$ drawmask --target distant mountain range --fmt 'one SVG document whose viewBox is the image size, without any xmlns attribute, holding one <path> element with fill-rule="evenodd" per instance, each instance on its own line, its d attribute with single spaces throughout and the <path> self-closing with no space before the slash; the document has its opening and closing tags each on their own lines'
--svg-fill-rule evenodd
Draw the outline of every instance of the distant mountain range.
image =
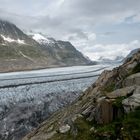
<svg viewBox="0 0 140 140">
<path fill-rule="evenodd" d="M 77 65 L 85 65 L 92 64 L 93 62 L 84 56 L 82 53 L 75 49 L 75 48 L 70 42 L 60 41 L 56 41 L 55 39 L 51 38 L 46 38 L 46 37 L 42 35 L 37 33 L 37 34 L 28 35 L 24 33 L 15 25 L 11 23 L 6 21 L 0 20 L 0 72 L 10 71 L 27 70 L 32 69 L 36 69 L 52 67 L 70 66 Z"/>
<path fill-rule="evenodd" d="M 122 63 L 129 59 L 136 53 L 139 51 L 140 51 L 140 48 L 136 48 L 138 49 L 135 49 L 131 51 L 130 52 L 126 57 L 122 56 L 117 56 L 113 59 L 106 57 L 100 57 L 97 61 L 98 64 L 111 64 L 118 63 Z"/>
<path fill-rule="evenodd" d="M 97 62 L 101 64 L 106 64 L 119 63 L 123 62 L 124 58 L 123 56 L 117 56 L 113 59 L 112 59 L 104 57 L 100 57 Z"/>
</svg>

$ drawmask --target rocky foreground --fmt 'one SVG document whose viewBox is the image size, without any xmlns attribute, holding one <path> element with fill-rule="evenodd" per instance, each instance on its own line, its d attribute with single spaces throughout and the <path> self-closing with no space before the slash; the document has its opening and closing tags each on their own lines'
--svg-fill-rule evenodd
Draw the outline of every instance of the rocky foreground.
<svg viewBox="0 0 140 140">
<path fill-rule="evenodd" d="M 95 140 L 140 140 L 140 51 L 139 51 L 133 55 L 133 56 L 126 60 L 124 64 L 117 68 L 115 68 L 111 71 L 104 71 L 95 83 L 79 98 L 73 103 L 69 106 L 59 111 L 54 114 L 47 120 L 43 123 L 35 130 L 26 136 L 23 140 Z"/>
</svg>

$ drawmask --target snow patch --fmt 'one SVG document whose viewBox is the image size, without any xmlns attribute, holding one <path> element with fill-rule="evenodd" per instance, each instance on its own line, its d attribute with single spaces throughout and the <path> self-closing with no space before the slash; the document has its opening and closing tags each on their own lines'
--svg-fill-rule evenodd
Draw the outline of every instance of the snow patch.
<svg viewBox="0 0 140 140">
<path fill-rule="evenodd" d="M 5 41 L 12 43 L 13 42 L 20 44 L 25 44 L 24 40 L 16 39 L 18 40 L 13 39 L 9 37 L 4 37 L 6 36 L 2 35 L 1 36 L 4 40 Z"/>
<path fill-rule="evenodd" d="M 83 57 L 88 60 L 91 61 L 88 56 L 87 56 L 83 54 Z"/>
<path fill-rule="evenodd" d="M 37 40 L 35 41 L 42 40 L 47 40 L 45 37 L 40 34 L 34 34 L 33 39 Z"/>
<path fill-rule="evenodd" d="M 20 51 L 18 52 L 25 58 L 29 59 L 29 60 L 34 62 L 34 60 L 24 54 Z"/>
<path fill-rule="evenodd" d="M 8 42 L 14 42 L 15 40 L 8 37 L 6 37 L 2 35 L 1 35 L 4 40 Z"/>
<path fill-rule="evenodd" d="M 24 40 L 17 39 L 19 40 L 16 41 L 20 44 L 25 44 Z"/>
<path fill-rule="evenodd" d="M 51 44 L 55 43 L 51 40 L 38 33 L 36 34 L 34 34 L 32 38 L 38 42 L 38 43 L 43 44 Z"/>
</svg>

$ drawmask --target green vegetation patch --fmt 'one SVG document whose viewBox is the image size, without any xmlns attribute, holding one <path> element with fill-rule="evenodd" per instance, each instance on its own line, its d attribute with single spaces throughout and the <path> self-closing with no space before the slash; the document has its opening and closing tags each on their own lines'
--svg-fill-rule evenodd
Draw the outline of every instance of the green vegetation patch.
<svg viewBox="0 0 140 140">
<path fill-rule="evenodd" d="M 92 132 L 89 130 L 92 128 L 92 124 L 89 122 L 84 119 L 86 118 L 79 118 L 74 122 L 73 126 L 74 124 L 73 128 L 70 128 L 72 129 L 68 132 L 64 134 L 58 133 L 54 135 L 51 139 L 54 140 L 93 140 Z"/>
<path fill-rule="evenodd" d="M 125 140 L 140 140 L 140 107 L 135 110 L 135 111 L 125 115 L 122 117 L 113 121 L 113 122 L 106 125 L 102 125 L 94 124 L 93 122 L 89 122 L 84 118 L 78 118 L 74 123 L 74 127 L 68 132 L 64 134 L 58 133 L 54 135 L 55 136 L 50 139 L 53 140 L 116 140 L 117 138 Z M 117 107 L 119 102 L 123 99 L 119 98 L 117 102 Z M 91 131 L 91 129 L 94 125 L 95 127 L 93 131 Z"/>
<path fill-rule="evenodd" d="M 127 97 L 119 97 L 113 102 L 113 106 L 118 108 L 119 109 L 123 108 L 122 101 Z"/>
<path fill-rule="evenodd" d="M 0 45 L 0 59 L 3 58 L 5 59 L 6 57 L 7 59 L 10 58 L 10 59 L 13 58 L 18 58 L 20 56 L 16 51 L 14 48 L 15 47 L 11 47 L 6 45 Z"/>
<path fill-rule="evenodd" d="M 115 83 L 113 83 L 108 85 L 102 90 L 106 92 L 110 92 L 114 91 L 115 87 Z"/>
<path fill-rule="evenodd" d="M 115 138 L 116 136 L 116 132 L 115 131 L 116 127 L 115 123 L 111 123 L 107 125 L 97 126 L 96 129 L 96 133 L 94 133 L 94 139 L 97 140 L 110 140 Z"/>
<path fill-rule="evenodd" d="M 133 112 L 132 112 L 125 116 L 124 120 L 123 121 L 123 129 L 122 133 L 127 134 L 129 134 L 129 137 L 133 139 L 140 140 L 140 107 L 138 108 Z"/>
<path fill-rule="evenodd" d="M 75 123 L 76 129 L 77 127 L 77 133 L 78 131 L 76 138 L 76 140 L 93 140 L 92 132 L 90 130 L 93 126 L 92 122 L 86 121 L 85 118 L 78 118 Z"/>
<path fill-rule="evenodd" d="M 118 138 L 125 140 L 140 140 L 140 107 L 135 110 L 135 111 L 125 115 L 121 118 L 118 119 L 111 123 L 107 125 L 99 126 L 96 127 L 97 133 L 94 134 L 94 139 L 92 140 L 96 139 L 94 140 L 114 140 Z"/>
</svg>

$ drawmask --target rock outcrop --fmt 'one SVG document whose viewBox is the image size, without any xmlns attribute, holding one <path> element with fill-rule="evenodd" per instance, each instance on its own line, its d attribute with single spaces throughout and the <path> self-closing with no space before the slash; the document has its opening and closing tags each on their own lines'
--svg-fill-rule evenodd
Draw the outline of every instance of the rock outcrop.
<svg viewBox="0 0 140 140">
<path fill-rule="evenodd" d="M 109 140 L 124 139 L 137 139 L 139 140 L 140 136 L 139 134 L 140 130 L 140 126 L 136 122 L 140 122 L 139 117 L 139 109 L 136 108 L 140 106 L 140 86 L 139 82 L 140 78 L 140 50 L 131 57 L 127 59 L 124 64 L 116 68 L 111 71 L 104 71 L 95 83 L 80 97 L 71 105 L 55 113 L 47 120 L 43 123 L 35 130 L 26 136 L 23 140 L 37 140 L 35 139 L 44 140 L 63 140 L 67 139 L 72 140 L 76 139 L 77 140 L 105 139 Z M 64 134 L 60 134 L 59 130 L 60 130 L 62 126 L 70 126 Z M 132 134 L 130 131 L 130 127 L 134 128 Z M 133 113 L 138 115 L 134 115 L 129 112 L 133 111 Z M 50 126 L 52 129 L 50 132 Z M 48 139 L 46 138 L 51 135 Z M 77 116 L 82 116 L 80 118 Z M 54 133 L 54 135 L 50 134 Z"/>
<path fill-rule="evenodd" d="M 136 86 L 138 87 L 135 87 L 135 91 L 133 92 L 132 96 L 129 97 L 123 100 L 122 102 L 125 112 L 127 112 L 127 113 L 131 111 L 133 111 L 138 107 L 140 106 L 140 86 Z"/>
<path fill-rule="evenodd" d="M 134 85 L 140 85 L 140 73 L 135 73 L 137 74 L 134 74 L 128 77 L 124 80 L 123 86 L 127 86 L 128 87 Z"/>
</svg>

